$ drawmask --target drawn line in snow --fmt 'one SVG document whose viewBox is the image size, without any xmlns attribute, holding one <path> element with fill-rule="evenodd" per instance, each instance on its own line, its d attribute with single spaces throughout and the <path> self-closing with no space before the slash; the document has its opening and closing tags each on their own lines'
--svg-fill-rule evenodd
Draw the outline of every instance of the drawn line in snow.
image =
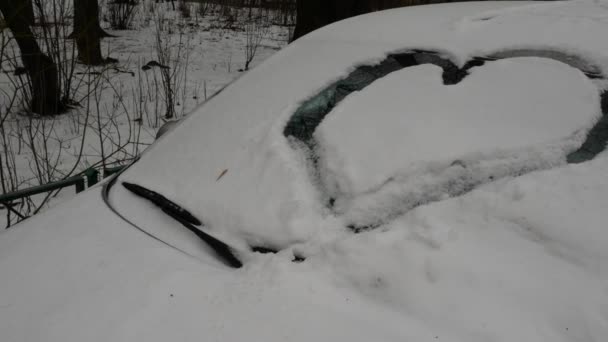
<svg viewBox="0 0 608 342">
<path fill-rule="evenodd" d="M 582 145 L 578 150 L 571 153 L 567 156 L 567 162 L 572 164 L 585 162 L 590 160 L 606 149 L 608 138 L 608 90 L 601 93 L 601 104 L 602 116 L 600 119 L 592 128 L 588 133 L 586 139 Z"/>
</svg>

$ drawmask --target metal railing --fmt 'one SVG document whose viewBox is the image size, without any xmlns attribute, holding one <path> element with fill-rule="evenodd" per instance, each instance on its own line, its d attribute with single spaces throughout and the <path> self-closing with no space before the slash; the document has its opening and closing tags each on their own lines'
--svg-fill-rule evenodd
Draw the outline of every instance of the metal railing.
<svg viewBox="0 0 608 342">
<path fill-rule="evenodd" d="M 76 194 L 84 191 L 87 187 L 91 187 L 99 182 L 100 171 L 91 167 L 80 174 L 58 181 L 29 188 L 7 193 L 0 195 L 0 203 L 3 207 L 17 215 L 22 220 L 27 218 L 28 216 L 24 215 L 14 208 L 17 204 L 13 203 L 14 201 L 40 194 L 62 189 L 68 187 L 75 186 Z M 103 179 L 121 171 L 126 166 L 115 166 L 117 167 L 105 168 L 103 171 Z"/>
</svg>

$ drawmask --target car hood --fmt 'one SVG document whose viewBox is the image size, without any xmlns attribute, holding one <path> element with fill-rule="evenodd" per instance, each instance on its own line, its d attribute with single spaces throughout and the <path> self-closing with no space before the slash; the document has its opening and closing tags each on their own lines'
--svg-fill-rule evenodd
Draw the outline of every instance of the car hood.
<svg viewBox="0 0 608 342">
<path fill-rule="evenodd" d="M 155 341 L 245 340 L 250 338 L 269 340 L 303 340 L 331 338 L 342 340 L 373 339 L 378 333 L 357 331 L 348 328 L 362 323 L 363 318 L 343 306 L 349 295 L 338 288 L 308 277 L 311 267 L 293 264 L 287 254 L 269 259 L 262 258 L 237 271 L 188 256 L 149 237 L 118 218 L 101 200 L 101 188 L 96 188 L 0 234 L 0 268 L 2 275 L 0 298 L 0 336 L 7 341 L 122 341 L 144 340 Z M 353 301 L 350 307 L 384 316 L 382 336 L 399 338 L 398 317 L 392 315 L 390 310 L 375 306 L 368 307 L 366 302 Z M 289 325 L 281 324 L 278 319 L 292 321 Z"/>
</svg>

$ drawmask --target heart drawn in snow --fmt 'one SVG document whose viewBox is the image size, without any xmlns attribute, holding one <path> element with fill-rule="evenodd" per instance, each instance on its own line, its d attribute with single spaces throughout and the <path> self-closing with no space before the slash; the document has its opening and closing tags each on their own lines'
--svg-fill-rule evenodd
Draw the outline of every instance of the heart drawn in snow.
<svg viewBox="0 0 608 342">
<path fill-rule="evenodd" d="M 600 113 L 597 88 L 581 72 L 562 63 L 547 59 L 526 57 L 500 60 L 472 69 L 471 74 L 456 85 L 444 85 L 441 80 L 442 69 L 434 65 L 422 65 L 397 71 L 371 84 L 363 90 L 348 97 L 327 116 L 317 129 L 315 136 L 321 147 L 325 166 L 328 172 L 339 176 L 342 192 L 360 193 L 381 184 L 401 170 L 417 169 L 426 162 L 449 162 L 477 153 L 485 154 L 547 143 L 570 137 L 575 132 L 589 128 L 597 119 Z"/>
<path fill-rule="evenodd" d="M 542 147 L 554 151 L 560 149 L 557 158 L 561 159 L 582 144 L 585 134 L 599 118 L 601 113 L 598 89 L 581 71 L 563 63 L 546 58 L 520 57 L 495 61 L 470 69 L 469 75 L 456 84 L 446 86 L 442 81 L 442 68 L 432 64 L 418 65 L 393 72 L 377 80 L 358 92 L 353 92 L 328 113 L 314 133 L 322 183 L 332 197 L 353 198 L 375 192 L 392 180 L 432 173 L 434 167 L 445 168 L 457 160 L 493 160 L 514 151 L 523 159 L 531 159 Z M 383 205 L 375 202 L 392 201 L 373 197 L 374 207 Z M 430 184 L 413 191 L 428 191 Z M 416 197 L 424 203 L 423 195 Z"/>
</svg>

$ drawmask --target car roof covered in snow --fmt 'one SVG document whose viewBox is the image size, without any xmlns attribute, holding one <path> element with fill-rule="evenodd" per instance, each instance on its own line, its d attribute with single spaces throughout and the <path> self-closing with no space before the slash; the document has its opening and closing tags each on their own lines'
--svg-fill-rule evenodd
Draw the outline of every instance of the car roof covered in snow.
<svg viewBox="0 0 608 342">
<path fill-rule="evenodd" d="M 327 197 L 343 195 L 339 205 L 344 207 L 353 196 L 351 186 L 365 194 L 386 182 L 407 175 L 399 170 L 417 168 L 418 172 L 431 164 L 413 163 L 412 158 L 426 158 L 428 163 L 450 163 L 457 159 L 481 160 L 472 155 L 500 151 L 505 162 L 547 154 L 545 166 L 559 162 L 564 152 L 581 143 L 580 131 L 589 130 L 600 114 L 597 90 L 590 79 L 582 76 L 581 70 L 596 74 L 607 65 L 608 42 L 603 37 L 606 25 L 601 19 L 597 5 L 590 2 L 525 3 L 502 2 L 496 3 L 453 4 L 398 9 L 366 15 L 325 27 L 299 40 L 240 79 L 194 113 L 141 157 L 120 179 L 153 189 L 174 200 L 200 217 L 215 234 L 236 244 L 266 244 L 279 249 L 307 239 L 316 233 L 327 215 Z M 432 51 L 456 67 L 462 67 L 474 58 L 492 56 L 510 51 L 512 56 L 526 56 L 526 51 L 557 51 L 578 61 L 579 70 L 549 58 L 529 59 L 507 59 L 471 69 L 472 76 L 456 86 L 448 87 L 435 79 L 442 74 L 437 62 L 403 69 L 380 79 L 359 95 L 349 97 L 316 133 L 327 144 L 322 166 L 337 179 L 318 179 L 311 175 L 308 159 L 285 134 L 285 127 L 302 106 L 332 84 L 346 78 L 359 66 L 379 64 L 392 54 L 405 54 L 409 51 Z M 133 196 L 117 186 L 110 197 L 126 216 L 165 238 L 172 238 L 163 225 L 146 218 L 146 210 L 133 209 Z M 404 114 L 398 124 L 390 119 L 375 121 L 379 113 Z M 373 144 L 361 135 L 363 131 L 384 136 Z M 515 157 L 505 155 L 516 148 L 535 150 Z M 363 174 L 365 184 L 353 184 L 354 174 Z M 405 125 L 413 134 L 401 134 L 402 139 L 393 139 Z M 382 83 L 391 83 L 392 94 L 382 90 Z M 367 106 L 365 113 L 353 113 L 353 107 Z M 391 164 L 382 159 L 382 154 L 394 160 Z M 470 128 L 459 130 L 449 122 Z M 526 168 L 529 163 L 522 161 L 518 167 Z M 365 166 L 366 159 L 377 168 Z M 420 99 L 426 91 L 427 103 Z M 519 112 L 505 118 L 508 111 Z M 404 93 L 395 99 L 401 87 Z M 486 148 L 479 147 L 487 139 Z"/>
</svg>

